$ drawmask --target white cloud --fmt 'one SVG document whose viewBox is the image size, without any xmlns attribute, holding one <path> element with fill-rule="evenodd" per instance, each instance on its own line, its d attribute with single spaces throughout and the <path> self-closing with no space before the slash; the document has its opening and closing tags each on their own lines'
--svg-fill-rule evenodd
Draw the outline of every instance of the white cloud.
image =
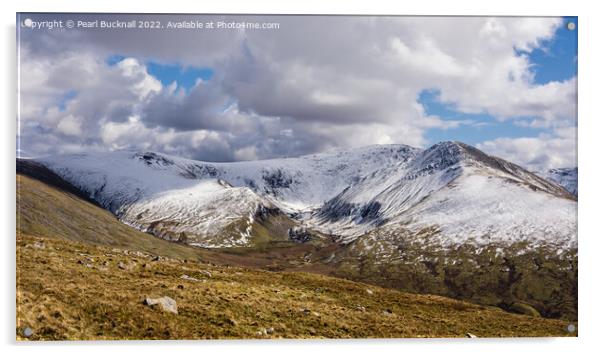
<svg viewBox="0 0 602 354">
<path fill-rule="evenodd" d="M 57 126 L 57 130 L 62 133 L 67 135 L 76 136 L 82 133 L 81 124 L 82 126 L 82 120 L 72 115 L 68 115 L 60 120 L 59 124 Z"/>
<path fill-rule="evenodd" d="M 235 159 L 240 160 L 255 160 L 258 158 L 257 154 L 256 147 L 252 146 L 248 146 L 243 148 L 242 148 L 235 151 L 234 155 Z"/>
<path fill-rule="evenodd" d="M 102 149 L 102 145 L 105 141 L 103 135 L 112 123 L 125 121 L 140 110 L 150 95 L 155 94 L 162 89 L 160 82 L 146 72 L 146 68 L 135 59 L 127 59 L 115 66 L 109 66 L 104 61 L 89 53 L 66 52 L 47 57 L 38 57 L 30 55 L 29 47 L 25 45 L 22 49 L 20 78 L 22 83 L 21 90 L 21 130 L 19 134 L 22 149 L 30 154 L 63 153 L 75 151 L 74 145 L 81 145 L 79 150 L 94 149 Z M 129 131 L 122 134 L 135 135 L 136 131 Z M 32 144 L 33 136 L 38 140 Z"/>
<path fill-rule="evenodd" d="M 576 80 L 539 85 L 534 82 L 533 67 L 525 53 L 533 50 L 552 37 L 563 20 L 555 18 L 302 17 L 269 17 L 269 22 L 281 22 L 281 29 L 272 31 L 231 31 L 174 33 L 167 31 L 136 31 L 120 32 L 100 31 L 26 32 L 22 37 L 21 60 L 21 110 L 23 149 L 33 154 L 66 152 L 78 144 L 84 149 L 144 148 L 215 160 L 262 158 L 315 152 L 330 148 L 382 143 L 404 143 L 420 147 L 428 143 L 425 134 L 429 129 L 451 129 L 482 122 L 448 121 L 426 113 L 416 99 L 424 89 L 438 89 L 441 100 L 466 113 L 488 113 L 500 120 L 514 120 L 518 124 L 548 129 L 551 133 L 534 138 L 509 139 L 502 138 L 479 145 L 514 161 L 541 167 L 568 163 L 571 146 L 560 132 L 575 125 Z M 210 66 L 216 72 L 210 81 L 199 81 L 187 94 L 174 84 L 165 87 L 147 71 L 142 61 L 151 58 L 167 63 Z M 112 67 L 103 60 L 113 54 L 123 54 L 128 57 Z M 69 91 L 75 92 L 74 97 L 64 98 Z M 34 142 L 33 137 L 49 143 Z"/>
<path fill-rule="evenodd" d="M 139 99 L 143 100 L 152 93 L 157 93 L 161 91 L 162 87 L 161 83 L 155 78 L 147 73 L 146 67 L 137 60 L 133 58 L 126 58 L 117 64 L 117 66 L 122 72 L 123 76 L 134 80 L 136 82 L 131 86 L 130 90 L 137 94 Z"/>
<path fill-rule="evenodd" d="M 520 138 L 500 138 L 478 144 L 477 147 L 488 153 L 495 155 L 516 163 L 533 171 L 546 171 L 551 168 L 566 167 L 573 167 L 577 166 L 577 143 L 576 128 L 568 128 L 566 129 L 557 130 L 555 134 L 543 134 L 534 138 L 530 137 Z"/>
</svg>

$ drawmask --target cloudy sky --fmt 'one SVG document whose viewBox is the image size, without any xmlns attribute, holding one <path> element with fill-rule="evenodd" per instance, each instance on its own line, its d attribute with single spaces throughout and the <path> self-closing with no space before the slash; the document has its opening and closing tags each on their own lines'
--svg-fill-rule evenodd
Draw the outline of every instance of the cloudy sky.
<svg viewBox="0 0 602 354">
<path fill-rule="evenodd" d="M 355 146 L 400 143 L 424 148 L 443 140 L 463 141 L 534 170 L 576 166 L 576 113 L 577 30 L 568 30 L 568 22 L 576 23 L 576 18 L 388 17 L 93 15 L 22 14 L 18 17 L 19 69 L 19 155 L 28 156 L 123 149 L 146 149 L 208 161 L 235 161 L 299 155 Z M 97 20 L 137 20 L 160 21 L 162 27 L 170 21 L 194 20 L 205 23 L 210 21 L 278 23 L 278 29 L 164 29 L 34 28 L 30 24 L 48 20 Z"/>
</svg>

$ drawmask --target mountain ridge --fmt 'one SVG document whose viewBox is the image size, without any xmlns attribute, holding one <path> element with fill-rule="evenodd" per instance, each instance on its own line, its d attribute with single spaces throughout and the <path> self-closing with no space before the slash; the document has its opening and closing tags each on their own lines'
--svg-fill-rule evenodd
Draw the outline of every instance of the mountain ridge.
<svg viewBox="0 0 602 354">
<path fill-rule="evenodd" d="M 442 142 L 423 150 L 403 145 L 374 145 L 350 150 L 288 158 L 229 163 L 213 163 L 191 160 L 148 151 L 126 151 L 45 157 L 36 160 L 89 195 L 94 200 L 118 216 L 124 223 L 166 239 L 180 241 L 203 247 L 228 247 L 249 245 L 259 226 L 256 221 L 263 216 L 276 215 L 290 229 L 307 228 L 318 234 L 332 235 L 347 243 L 377 228 L 399 225 L 401 231 L 420 232 L 424 229 L 435 229 L 442 242 L 462 242 L 475 237 L 485 243 L 492 236 L 482 237 L 493 232 L 493 239 L 504 237 L 504 227 L 512 230 L 511 242 L 530 238 L 529 233 L 537 233 L 539 239 L 546 232 L 570 245 L 575 241 L 576 220 L 570 214 L 576 198 L 562 187 L 536 175 L 515 164 L 487 154 L 469 145 L 459 142 Z M 463 209 L 467 215 L 449 221 L 443 216 Z M 439 200 L 440 205 L 450 204 L 447 210 L 434 209 L 429 200 Z M 289 235 L 280 228 L 276 234 L 268 229 L 276 239 L 286 239 Z M 515 201 L 496 194 L 496 190 L 513 195 Z M 494 227 L 501 213 L 506 216 L 500 227 Z M 453 229 L 460 222 L 473 228 Z M 520 205 L 522 209 L 512 212 L 512 204 Z M 482 210 L 468 210 L 471 205 L 479 205 Z M 481 223 L 475 222 L 479 214 L 485 215 Z M 549 228 L 552 219 L 561 226 Z M 446 222 L 442 226 L 431 214 Z M 546 212 L 544 207 L 546 203 L 554 206 Z M 457 237 L 462 232 L 467 237 Z"/>
<path fill-rule="evenodd" d="M 425 150 L 406 164 L 385 168 L 381 171 L 352 185 L 336 197 L 329 201 L 308 222 L 314 227 L 324 232 L 343 235 L 343 240 L 348 243 L 377 228 L 394 228 L 401 233 L 408 231 L 415 233 L 430 229 L 445 243 L 450 239 L 457 243 L 476 238 L 478 242 L 485 243 L 506 238 L 515 242 L 530 237 L 529 233 L 537 234 L 538 239 L 549 238 L 553 241 L 559 233 L 565 244 L 572 247 L 576 227 L 575 198 L 563 188 L 529 172 L 520 166 L 486 154 L 466 144 L 455 142 L 443 142 Z M 549 227 L 561 223 L 560 228 Z M 548 232 L 555 232 L 548 238 Z M 542 221 L 533 222 L 534 218 Z"/>
</svg>

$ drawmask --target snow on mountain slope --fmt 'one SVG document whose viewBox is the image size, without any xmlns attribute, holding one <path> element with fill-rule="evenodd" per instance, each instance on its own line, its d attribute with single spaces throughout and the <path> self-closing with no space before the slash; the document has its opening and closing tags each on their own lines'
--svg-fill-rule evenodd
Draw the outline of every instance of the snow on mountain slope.
<svg viewBox="0 0 602 354">
<path fill-rule="evenodd" d="M 186 242 L 190 244 L 207 247 L 215 247 L 240 246 L 248 244 L 255 215 L 263 209 L 273 208 L 272 204 L 246 187 L 233 187 L 222 180 L 211 178 L 201 180 L 190 178 L 186 169 L 170 160 L 154 154 L 152 162 L 148 155 L 126 152 L 114 152 L 99 154 L 83 154 L 45 158 L 38 160 L 63 178 L 89 195 L 103 206 L 117 215 L 122 222 L 167 239 Z"/>
<path fill-rule="evenodd" d="M 446 141 L 423 151 L 403 145 L 384 145 L 292 158 L 230 163 L 210 163 L 191 160 L 150 152 L 111 152 L 48 157 L 37 160 L 86 193 L 126 223 L 161 237 L 206 247 L 248 246 L 262 216 L 277 214 L 287 218 L 287 228 L 300 223 L 302 227 L 338 236 L 345 244 L 376 229 L 419 233 L 427 229 L 440 243 L 468 241 L 485 242 L 489 240 L 561 240 L 565 245 L 576 241 L 576 199 L 563 188 L 504 160 L 490 156 L 468 145 Z M 278 231 L 286 237 L 286 229 Z"/>
<path fill-rule="evenodd" d="M 437 239 L 439 244 L 459 243 L 469 241 L 482 245 L 494 242 L 513 242 L 524 241 L 572 247 L 576 247 L 577 206 L 575 201 L 556 197 L 548 193 L 526 190 L 525 186 L 489 174 L 482 170 L 469 167 L 453 183 L 434 194 L 402 216 L 395 219 L 397 223 L 407 223 L 407 228 L 415 232 L 434 227 L 438 232 L 434 232 L 432 237 Z"/>
<path fill-rule="evenodd" d="M 367 174 L 382 167 L 412 159 L 420 150 L 403 145 L 383 145 L 379 146 L 370 146 L 344 151 L 303 156 L 296 158 L 289 158 L 229 163 L 217 163 L 195 162 L 190 166 L 191 174 L 198 178 L 205 178 L 208 173 L 223 179 L 235 186 L 246 186 L 268 199 L 282 210 L 293 213 L 311 210 L 321 207 L 323 203 L 339 193 L 350 184 Z"/>
<path fill-rule="evenodd" d="M 254 217 L 266 210 L 278 209 L 293 213 L 319 207 L 364 174 L 390 164 L 411 159 L 420 150 L 402 145 L 361 147 L 353 150 L 291 158 L 233 163 L 210 163 L 191 160 L 150 152 L 134 152 L 122 151 L 106 153 L 94 153 L 47 157 L 38 160 L 66 180 L 79 188 L 126 223 L 164 238 L 184 241 L 198 246 L 218 247 L 248 244 L 253 229 Z M 220 233 L 227 233 L 230 237 L 221 237 Z"/>
<path fill-rule="evenodd" d="M 185 242 L 192 245 L 204 247 L 220 247 L 243 246 L 249 243 L 253 226 L 254 218 L 261 208 L 270 206 L 264 200 L 247 188 L 242 187 L 234 188 L 226 184 L 221 180 L 210 179 L 201 181 L 191 187 L 163 192 L 149 198 L 145 198 L 129 206 L 122 217 L 122 221 L 145 231 L 151 231 L 156 235 L 169 240 Z M 235 228 L 234 232 L 225 232 L 230 226 Z"/>
<path fill-rule="evenodd" d="M 70 156 L 63 156 L 40 159 L 51 167 L 68 174 L 74 170 L 87 171 L 96 170 L 111 171 L 113 167 L 125 162 L 127 166 L 120 167 L 131 170 L 122 172 L 126 178 L 141 176 L 148 170 L 143 166 L 155 170 L 169 171 L 169 179 L 158 183 L 169 186 L 176 185 L 184 182 L 180 179 L 199 179 L 212 178 L 222 179 L 237 187 L 247 187 L 270 200 L 281 209 L 291 212 L 308 210 L 320 207 L 323 203 L 342 191 L 347 186 L 366 174 L 393 163 L 406 161 L 414 157 L 421 150 L 402 145 L 382 145 L 365 147 L 344 151 L 303 156 L 296 158 L 290 158 L 228 163 L 211 163 L 185 159 L 152 152 L 132 153 L 122 152 L 80 155 L 72 157 L 79 161 L 77 166 L 69 162 Z M 143 163 L 129 166 L 133 155 Z M 101 177 L 97 176 L 86 175 L 84 179 Z M 150 183 L 155 185 L 155 181 L 145 181 L 145 186 Z M 88 160 L 87 165 L 82 165 L 83 160 Z M 179 180 L 172 180 L 175 175 Z"/>
<path fill-rule="evenodd" d="M 446 142 L 434 146 L 417 155 L 415 159 L 375 172 L 370 176 L 359 181 L 325 204 L 323 208 L 305 220 L 306 224 L 327 233 L 341 235 L 344 242 L 349 242 L 378 227 L 384 230 L 403 230 L 418 233 L 428 228 L 440 244 L 464 242 L 470 240 L 479 243 L 494 241 L 544 240 L 551 239 L 569 245 L 576 241 L 576 202 L 564 189 L 504 160 L 489 156 L 470 146 L 459 143 Z"/>
<path fill-rule="evenodd" d="M 551 169 L 541 175 L 543 177 L 564 187 L 567 191 L 576 196 L 578 195 L 578 168 L 577 167 L 573 168 L 563 168 Z"/>
</svg>

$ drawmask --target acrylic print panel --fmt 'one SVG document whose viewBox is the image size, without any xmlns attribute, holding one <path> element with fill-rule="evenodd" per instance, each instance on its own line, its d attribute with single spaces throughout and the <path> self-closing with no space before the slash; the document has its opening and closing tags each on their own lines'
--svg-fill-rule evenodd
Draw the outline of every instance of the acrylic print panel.
<svg viewBox="0 0 602 354">
<path fill-rule="evenodd" d="M 17 18 L 18 66 L 17 198 L 17 340 L 221 339 L 577 336 L 577 232 L 576 89 L 578 21 L 576 17 L 436 17 L 18 13 Z"/>
</svg>

